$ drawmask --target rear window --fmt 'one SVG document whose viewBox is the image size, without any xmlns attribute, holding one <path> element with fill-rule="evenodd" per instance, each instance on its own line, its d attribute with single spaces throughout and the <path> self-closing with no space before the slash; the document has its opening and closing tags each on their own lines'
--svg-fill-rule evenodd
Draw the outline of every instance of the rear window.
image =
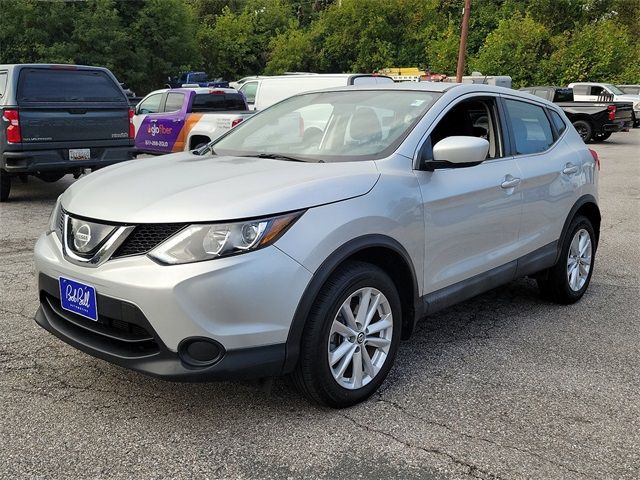
<svg viewBox="0 0 640 480">
<path fill-rule="evenodd" d="M 0 72 L 0 98 L 4 97 L 5 89 L 6 91 L 7 79 L 7 72 Z"/>
<path fill-rule="evenodd" d="M 103 71 L 85 70 L 72 70 L 48 68 L 40 68 L 38 69 L 23 69 L 20 74 L 18 88 L 18 103 L 31 102 L 112 102 L 127 101 L 119 86 Z"/>
<path fill-rule="evenodd" d="M 573 100 L 573 93 L 572 89 L 556 89 L 553 101 L 556 102 L 572 102 Z"/>
<path fill-rule="evenodd" d="M 210 94 L 196 94 L 193 102 L 191 112 L 210 112 L 236 110 L 247 110 L 243 96 L 239 93 L 228 93 L 220 94 L 212 93 Z"/>
</svg>

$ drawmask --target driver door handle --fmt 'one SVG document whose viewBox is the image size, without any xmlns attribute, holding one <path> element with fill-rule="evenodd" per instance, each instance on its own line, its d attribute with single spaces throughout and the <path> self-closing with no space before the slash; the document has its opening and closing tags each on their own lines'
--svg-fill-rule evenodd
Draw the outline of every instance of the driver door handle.
<svg viewBox="0 0 640 480">
<path fill-rule="evenodd" d="M 579 170 L 579 166 L 575 165 L 571 163 L 567 163 L 562 171 L 563 174 L 568 175 L 577 173 Z"/>
<path fill-rule="evenodd" d="M 501 188 L 506 189 L 514 188 L 515 187 L 521 183 L 521 179 L 519 178 L 511 177 L 510 175 L 500 184 Z"/>
</svg>

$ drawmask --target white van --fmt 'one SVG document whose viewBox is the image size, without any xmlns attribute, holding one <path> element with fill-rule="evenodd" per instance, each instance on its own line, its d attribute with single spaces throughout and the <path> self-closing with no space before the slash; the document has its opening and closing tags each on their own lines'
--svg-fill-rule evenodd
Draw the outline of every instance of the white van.
<svg viewBox="0 0 640 480">
<path fill-rule="evenodd" d="M 349 85 L 380 84 L 390 84 L 394 82 L 390 77 L 371 74 L 307 74 L 303 75 L 289 75 L 265 77 L 245 81 L 239 89 L 246 97 L 250 110 L 261 110 L 284 99 L 302 92 Z"/>
</svg>

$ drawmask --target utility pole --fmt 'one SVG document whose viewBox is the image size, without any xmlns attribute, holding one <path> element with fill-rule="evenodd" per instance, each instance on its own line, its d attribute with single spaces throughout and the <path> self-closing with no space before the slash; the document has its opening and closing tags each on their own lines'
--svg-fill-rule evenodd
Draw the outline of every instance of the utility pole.
<svg viewBox="0 0 640 480">
<path fill-rule="evenodd" d="M 456 77 L 456 82 L 460 83 L 462 80 L 465 64 L 465 57 L 468 34 L 469 20 L 470 16 L 471 4 L 471 0 L 465 0 L 464 4 L 462 24 L 457 66 Z"/>
</svg>

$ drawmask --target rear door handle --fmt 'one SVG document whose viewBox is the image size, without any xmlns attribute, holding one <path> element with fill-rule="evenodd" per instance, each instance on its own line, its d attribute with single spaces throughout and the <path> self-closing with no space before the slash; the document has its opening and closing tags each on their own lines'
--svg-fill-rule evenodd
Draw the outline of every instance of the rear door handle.
<svg viewBox="0 0 640 480">
<path fill-rule="evenodd" d="M 577 173 L 579 170 L 579 166 L 575 165 L 571 163 L 567 163 L 562 171 L 563 174 L 568 175 Z"/>
<path fill-rule="evenodd" d="M 501 184 L 501 188 L 506 189 L 514 188 L 515 187 L 521 183 L 521 179 L 519 178 L 511 177 L 509 174 Z"/>
</svg>

